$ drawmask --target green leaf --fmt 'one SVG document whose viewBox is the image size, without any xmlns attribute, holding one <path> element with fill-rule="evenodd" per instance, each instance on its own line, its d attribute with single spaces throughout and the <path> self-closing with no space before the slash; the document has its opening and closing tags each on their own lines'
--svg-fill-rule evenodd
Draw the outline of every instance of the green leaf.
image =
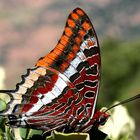
<svg viewBox="0 0 140 140">
<path fill-rule="evenodd" d="M 2 130 L 0 128 L 0 140 L 4 140 L 4 134 Z"/>
<path fill-rule="evenodd" d="M 41 130 L 29 129 L 24 128 L 20 128 L 20 134 L 23 139 L 27 139 L 27 140 L 31 138 L 35 135 L 41 135 L 42 133 L 42 131 Z"/>
<path fill-rule="evenodd" d="M 4 111 L 5 110 L 7 106 L 5 101 L 0 98 L 0 111 Z"/>
<path fill-rule="evenodd" d="M 88 140 L 89 136 L 87 133 L 72 133 L 66 134 L 55 131 L 53 131 L 51 136 L 49 138 L 48 136 L 46 140 Z"/>
</svg>

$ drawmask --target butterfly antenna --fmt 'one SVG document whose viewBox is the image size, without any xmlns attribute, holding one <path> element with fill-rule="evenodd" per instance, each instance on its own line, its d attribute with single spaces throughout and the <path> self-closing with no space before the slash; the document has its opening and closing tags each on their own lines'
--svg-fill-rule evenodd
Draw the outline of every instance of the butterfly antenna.
<svg viewBox="0 0 140 140">
<path fill-rule="evenodd" d="M 10 93 L 14 91 L 15 90 L 0 90 L 0 93 Z"/>
<path fill-rule="evenodd" d="M 118 103 L 108 108 L 105 112 L 106 112 L 111 109 L 117 106 L 130 102 L 140 98 L 140 94 L 137 94 L 137 95 L 125 100 Z"/>
<path fill-rule="evenodd" d="M 0 114 L 0 117 L 5 118 L 7 118 L 8 115 L 4 115 Z"/>
</svg>

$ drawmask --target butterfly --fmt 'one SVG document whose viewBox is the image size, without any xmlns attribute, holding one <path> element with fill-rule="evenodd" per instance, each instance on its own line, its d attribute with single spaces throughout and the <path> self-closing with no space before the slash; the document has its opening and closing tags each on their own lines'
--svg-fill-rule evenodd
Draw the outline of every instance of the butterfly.
<svg viewBox="0 0 140 140">
<path fill-rule="evenodd" d="M 90 130 L 93 126 L 97 127 L 101 124 L 105 122 L 109 116 L 107 113 L 99 111 L 95 113 L 95 108 L 97 100 L 100 82 L 101 61 L 100 56 L 100 52 L 99 45 L 96 33 L 90 20 L 84 11 L 79 8 L 77 8 L 72 11 L 68 17 L 64 31 L 58 43 L 55 47 L 50 53 L 43 57 L 38 60 L 35 67 L 28 69 L 26 74 L 22 76 L 21 82 L 17 84 L 15 90 L 1 90 L 0 92 L 7 93 L 10 97 L 10 101 L 8 102 L 8 106 L 6 110 L 0 113 L 0 115 L 7 118 L 7 122 L 6 124 L 12 127 L 22 127 L 27 128 L 40 129 L 48 132 L 55 129 L 64 132 L 86 132 Z"/>
</svg>

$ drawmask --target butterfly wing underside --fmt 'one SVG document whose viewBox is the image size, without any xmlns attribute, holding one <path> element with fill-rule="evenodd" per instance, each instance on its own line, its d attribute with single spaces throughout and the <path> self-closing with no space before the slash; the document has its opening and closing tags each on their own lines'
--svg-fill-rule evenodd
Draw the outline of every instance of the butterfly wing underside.
<svg viewBox="0 0 140 140">
<path fill-rule="evenodd" d="M 69 16 L 63 33 L 58 43 L 54 49 L 48 54 L 44 57 L 40 58 L 37 62 L 35 68 L 28 69 L 26 75 L 22 76 L 22 82 L 18 84 L 16 90 L 12 93 L 13 99 L 11 106 L 13 108 L 11 113 L 19 117 L 20 122 L 17 121 L 16 124 L 22 127 L 29 127 L 39 129 L 43 129 L 49 131 L 58 128 L 63 128 L 64 131 L 67 126 L 77 132 L 86 130 L 86 126 L 89 126 L 94 114 L 95 106 L 97 98 L 99 86 L 100 72 L 100 60 L 99 47 L 97 37 L 93 27 L 87 15 L 80 8 L 76 8 Z"/>
</svg>

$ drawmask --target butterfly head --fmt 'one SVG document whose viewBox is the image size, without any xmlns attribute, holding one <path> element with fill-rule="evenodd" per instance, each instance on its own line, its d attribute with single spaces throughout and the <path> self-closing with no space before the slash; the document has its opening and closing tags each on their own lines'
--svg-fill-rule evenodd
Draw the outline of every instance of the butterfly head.
<svg viewBox="0 0 140 140">
<path fill-rule="evenodd" d="M 16 115 L 8 115 L 8 119 L 7 120 L 6 125 L 14 126 L 18 126 L 19 122 Z"/>
<path fill-rule="evenodd" d="M 23 128 L 25 124 L 26 126 L 25 117 L 19 116 L 21 115 L 10 114 L 8 115 L 0 115 L 0 117 L 3 117 L 5 124 L 6 125 L 12 127 L 21 127 L 19 126 L 23 125 Z"/>
</svg>

